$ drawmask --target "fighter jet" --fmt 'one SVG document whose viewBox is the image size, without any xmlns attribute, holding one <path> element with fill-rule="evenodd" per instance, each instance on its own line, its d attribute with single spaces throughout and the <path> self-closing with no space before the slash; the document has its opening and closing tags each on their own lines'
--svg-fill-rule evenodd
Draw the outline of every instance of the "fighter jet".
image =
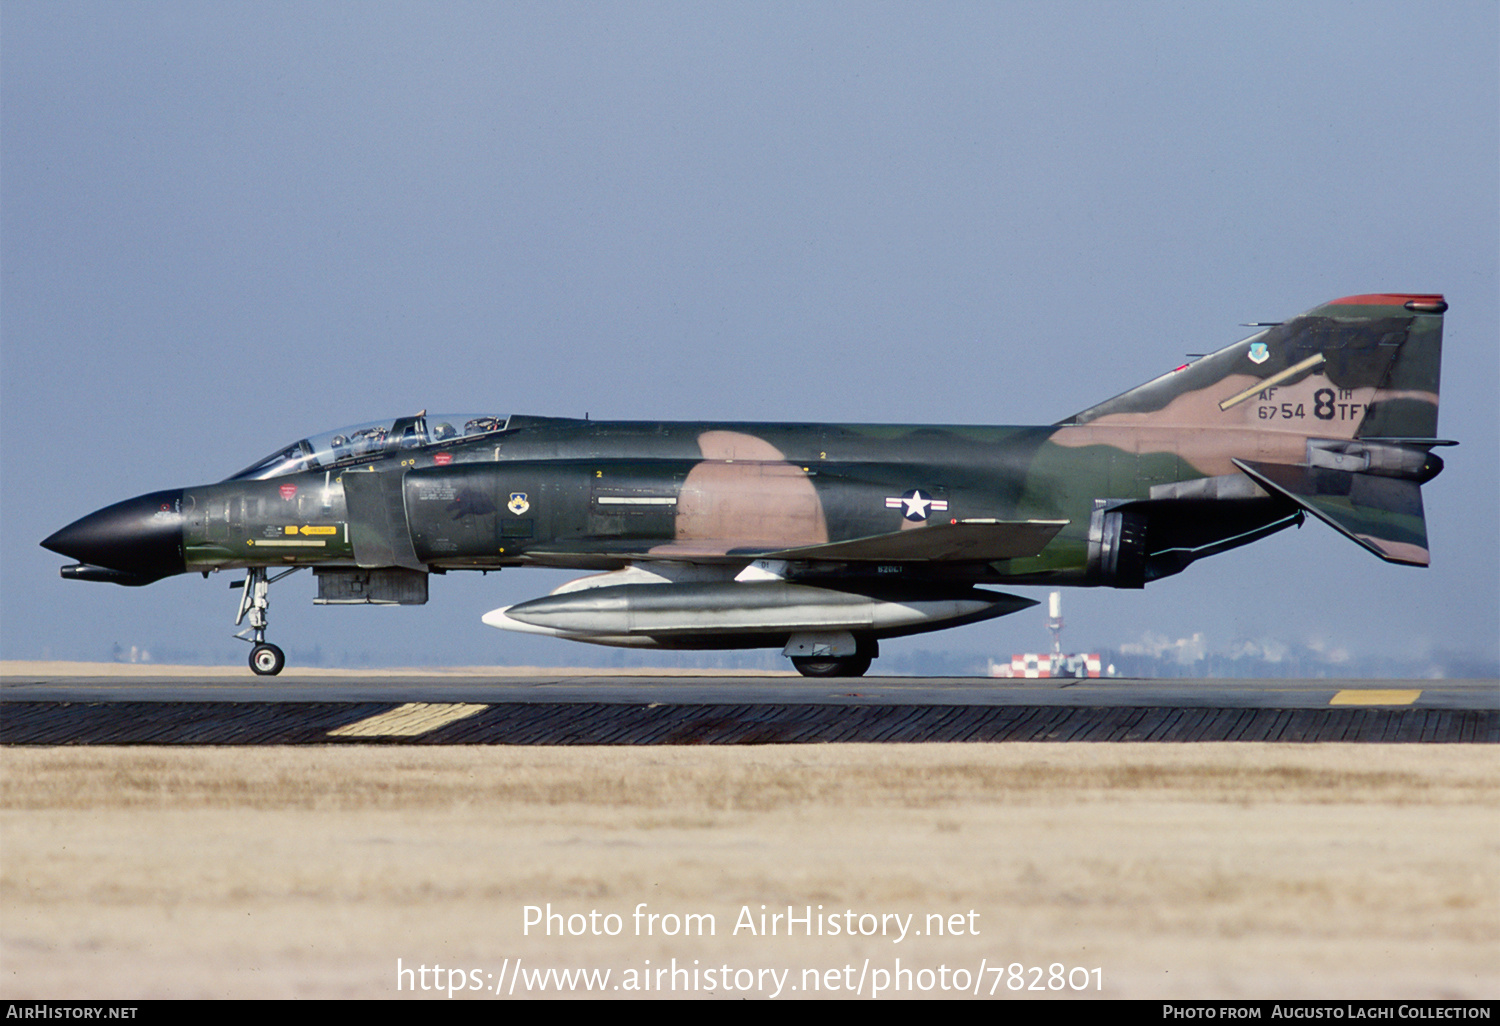
<svg viewBox="0 0 1500 1026">
<path fill-rule="evenodd" d="M 315 603 L 422 604 L 431 574 L 535 566 L 592 571 L 546 596 L 491 611 L 482 622 L 499 628 L 603 645 L 666 649 L 780 648 L 806 676 L 858 676 L 868 669 L 881 640 L 985 620 L 1036 604 L 990 585 L 1139 587 L 1206 557 L 1261 539 L 1312 516 L 1388 562 L 1425 567 L 1429 557 L 1420 486 L 1439 473 L 1437 423 L 1443 296 L 1377 293 L 1337 299 L 1281 323 L 1259 323 L 1250 337 L 1046 427 L 609 422 L 518 415 L 414 415 L 360 425 L 294 441 L 219 483 L 153 492 L 93 512 L 41 542 L 78 563 L 61 568 L 63 578 L 139 586 L 176 574 L 244 569 L 237 617 L 255 674 L 277 674 L 286 660 L 266 638 L 269 584 L 309 566 L 319 582 Z"/>
</svg>

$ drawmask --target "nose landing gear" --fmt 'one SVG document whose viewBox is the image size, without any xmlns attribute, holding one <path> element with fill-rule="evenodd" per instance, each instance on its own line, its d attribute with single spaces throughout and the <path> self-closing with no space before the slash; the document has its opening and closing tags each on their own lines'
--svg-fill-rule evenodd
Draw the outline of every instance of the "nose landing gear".
<svg viewBox="0 0 1500 1026">
<path fill-rule="evenodd" d="M 234 636 L 253 644 L 248 664 L 256 675 L 277 675 L 285 666 L 285 655 L 279 647 L 265 641 L 265 631 L 268 621 L 268 593 L 270 584 L 300 569 L 295 567 L 286 570 L 273 577 L 268 577 L 266 568 L 248 568 L 246 580 L 230 586 L 241 586 L 242 592 L 235 624 L 240 625 L 248 615 L 250 626 Z"/>
</svg>

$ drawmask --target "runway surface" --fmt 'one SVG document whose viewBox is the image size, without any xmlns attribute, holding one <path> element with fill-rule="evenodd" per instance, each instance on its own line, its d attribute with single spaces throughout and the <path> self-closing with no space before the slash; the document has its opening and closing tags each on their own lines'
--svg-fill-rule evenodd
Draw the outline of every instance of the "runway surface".
<svg viewBox="0 0 1500 1026">
<path fill-rule="evenodd" d="M 289 672 L 277 678 L 230 676 L 215 670 L 187 676 L 68 676 L 12 671 L 0 678 L 0 743 L 15 745 L 509 744 L 516 745 L 758 744 L 851 742 L 1146 741 L 1418 742 L 1500 742 L 1500 681 L 1223 680 L 1030 680 L 875 677 L 823 680 L 796 677 L 548 675 L 368 675 Z"/>
</svg>

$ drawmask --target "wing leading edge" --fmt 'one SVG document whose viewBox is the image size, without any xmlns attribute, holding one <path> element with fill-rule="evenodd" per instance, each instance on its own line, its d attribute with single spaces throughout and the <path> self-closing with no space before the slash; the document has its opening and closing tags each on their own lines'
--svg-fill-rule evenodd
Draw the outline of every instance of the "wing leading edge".
<svg viewBox="0 0 1500 1026">
<path fill-rule="evenodd" d="M 1036 556 L 1070 520 L 1001 521 L 997 520 L 961 520 L 950 524 L 939 524 L 845 541 L 788 549 L 768 554 L 768 558 L 869 562 L 935 561 L 942 562 L 982 562 Z"/>
</svg>

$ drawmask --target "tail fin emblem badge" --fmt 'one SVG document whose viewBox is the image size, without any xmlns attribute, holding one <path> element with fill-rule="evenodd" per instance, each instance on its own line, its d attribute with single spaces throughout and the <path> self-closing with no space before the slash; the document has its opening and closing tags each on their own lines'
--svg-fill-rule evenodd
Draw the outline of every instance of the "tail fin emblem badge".
<svg viewBox="0 0 1500 1026">
<path fill-rule="evenodd" d="M 1249 351 L 1248 356 L 1252 363 L 1259 364 L 1264 363 L 1269 357 L 1268 344 L 1261 342 L 1252 343 Z"/>
</svg>

